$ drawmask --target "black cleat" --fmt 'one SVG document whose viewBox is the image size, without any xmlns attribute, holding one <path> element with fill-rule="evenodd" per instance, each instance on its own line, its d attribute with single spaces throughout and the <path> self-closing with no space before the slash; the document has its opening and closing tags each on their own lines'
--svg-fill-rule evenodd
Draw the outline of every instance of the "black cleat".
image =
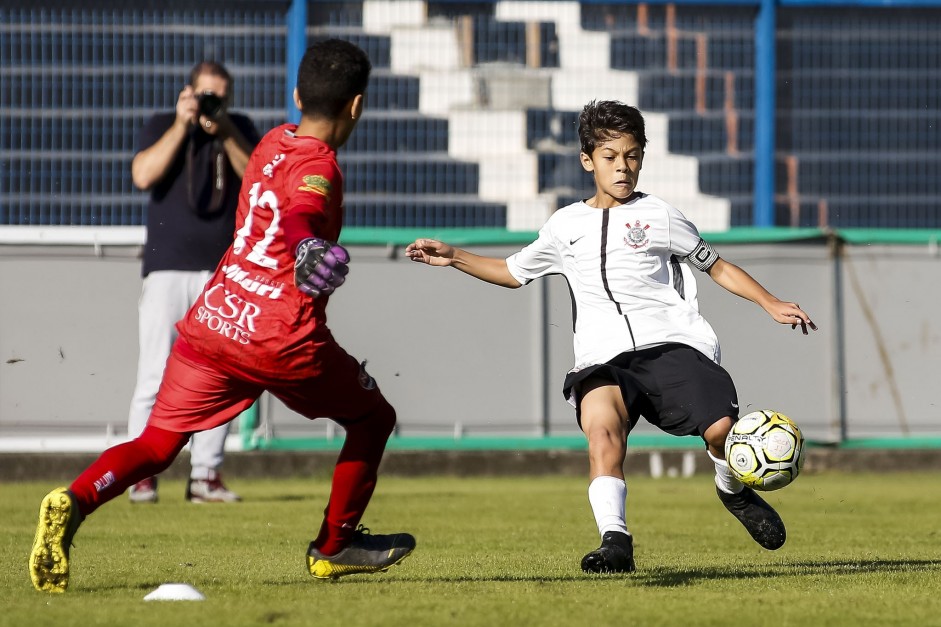
<svg viewBox="0 0 941 627">
<path fill-rule="evenodd" d="M 342 576 L 354 574 L 383 572 L 398 564 L 412 552 L 417 544 L 412 534 L 402 533 L 383 535 L 372 535 L 367 528 L 360 526 L 349 545 L 334 556 L 326 556 L 315 548 L 313 542 L 308 546 L 307 563 L 310 574 L 316 579 L 336 579 Z"/>
<path fill-rule="evenodd" d="M 589 573 L 630 573 L 635 571 L 635 563 L 633 557 L 633 541 L 631 535 L 615 531 L 610 531 L 603 534 L 601 546 L 583 557 L 581 564 L 582 571 Z"/>
<path fill-rule="evenodd" d="M 754 540 L 765 549 L 775 550 L 784 545 L 786 538 L 786 531 L 783 521 L 773 508 L 766 502 L 752 489 L 745 486 L 742 491 L 737 494 L 728 494 L 717 488 L 717 493 L 725 508 L 739 520 Z"/>
</svg>

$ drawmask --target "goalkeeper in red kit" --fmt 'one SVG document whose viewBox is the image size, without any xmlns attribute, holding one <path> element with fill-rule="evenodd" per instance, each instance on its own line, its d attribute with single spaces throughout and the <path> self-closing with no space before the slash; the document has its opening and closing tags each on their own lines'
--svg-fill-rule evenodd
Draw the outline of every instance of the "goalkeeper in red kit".
<svg viewBox="0 0 941 627">
<path fill-rule="evenodd" d="M 361 118 L 371 65 L 365 53 L 353 44 L 331 38 L 307 49 L 298 71 L 295 101 L 302 115 L 299 125 L 286 124 L 269 131 L 253 152 L 242 180 L 234 239 L 202 293 L 178 325 L 179 337 L 171 353 L 148 425 L 138 438 L 106 450 L 66 488 L 56 488 L 43 499 L 28 568 L 35 588 L 48 592 L 64 592 L 69 584 L 71 542 L 80 524 L 101 505 L 120 495 L 141 479 L 156 475 L 168 467 L 194 433 L 225 424 L 245 410 L 266 390 L 293 410 L 309 418 L 330 417 L 346 429 L 346 440 L 337 460 L 323 522 L 307 553 L 307 567 L 315 579 L 384 571 L 410 554 L 416 541 L 409 533 L 373 534 L 358 526 L 375 488 L 379 463 L 396 421 L 396 413 L 362 365 L 337 344 L 326 324 L 326 308 L 330 293 L 344 282 L 350 255 L 338 242 L 343 218 L 343 178 L 335 156 Z"/>
</svg>

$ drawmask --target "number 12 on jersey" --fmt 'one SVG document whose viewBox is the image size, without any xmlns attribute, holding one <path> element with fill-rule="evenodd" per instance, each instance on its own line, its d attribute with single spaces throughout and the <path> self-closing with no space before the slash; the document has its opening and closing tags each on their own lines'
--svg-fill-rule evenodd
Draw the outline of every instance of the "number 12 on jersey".
<svg viewBox="0 0 941 627">
<path fill-rule="evenodd" d="M 242 227 L 237 230 L 233 246 L 233 252 L 238 255 L 242 255 L 247 245 L 251 248 L 245 259 L 260 266 L 275 270 L 278 266 L 276 259 L 267 255 L 267 250 L 279 228 L 280 214 L 278 197 L 273 191 L 267 190 L 261 193 L 261 183 L 256 182 L 252 186 L 249 193 L 250 201 L 249 209 Z M 259 229 L 264 228 L 262 238 L 252 243 L 253 227 L 257 220 Z M 264 226 L 266 219 L 268 224 Z"/>
</svg>

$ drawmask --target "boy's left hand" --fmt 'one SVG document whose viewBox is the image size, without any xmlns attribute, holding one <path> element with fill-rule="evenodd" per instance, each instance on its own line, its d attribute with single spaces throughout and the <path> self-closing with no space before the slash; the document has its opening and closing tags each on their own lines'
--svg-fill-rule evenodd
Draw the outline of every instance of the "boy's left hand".
<svg viewBox="0 0 941 627">
<path fill-rule="evenodd" d="M 767 308 L 768 313 L 778 322 L 782 324 L 791 324 L 792 330 L 800 325 L 803 334 L 808 336 L 808 327 L 813 330 L 817 331 L 817 327 L 812 321 L 808 314 L 801 309 L 798 304 L 790 302 L 778 301 L 769 305 Z"/>
</svg>

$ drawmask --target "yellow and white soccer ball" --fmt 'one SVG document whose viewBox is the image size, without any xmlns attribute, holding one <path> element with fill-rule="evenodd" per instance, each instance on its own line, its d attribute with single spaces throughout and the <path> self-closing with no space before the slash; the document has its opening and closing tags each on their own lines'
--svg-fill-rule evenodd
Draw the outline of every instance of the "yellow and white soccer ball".
<svg viewBox="0 0 941 627">
<path fill-rule="evenodd" d="M 804 438 L 797 424 L 785 415 L 772 410 L 759 410 L 743 416 L 734 424 L 727 437 L 725 445 L 725 456 L 732 474 L 744 484 L 756 490 L 767 491 L 780 489 L 790 484 L 800 473 L 804 456 Z"/>
</svg>

